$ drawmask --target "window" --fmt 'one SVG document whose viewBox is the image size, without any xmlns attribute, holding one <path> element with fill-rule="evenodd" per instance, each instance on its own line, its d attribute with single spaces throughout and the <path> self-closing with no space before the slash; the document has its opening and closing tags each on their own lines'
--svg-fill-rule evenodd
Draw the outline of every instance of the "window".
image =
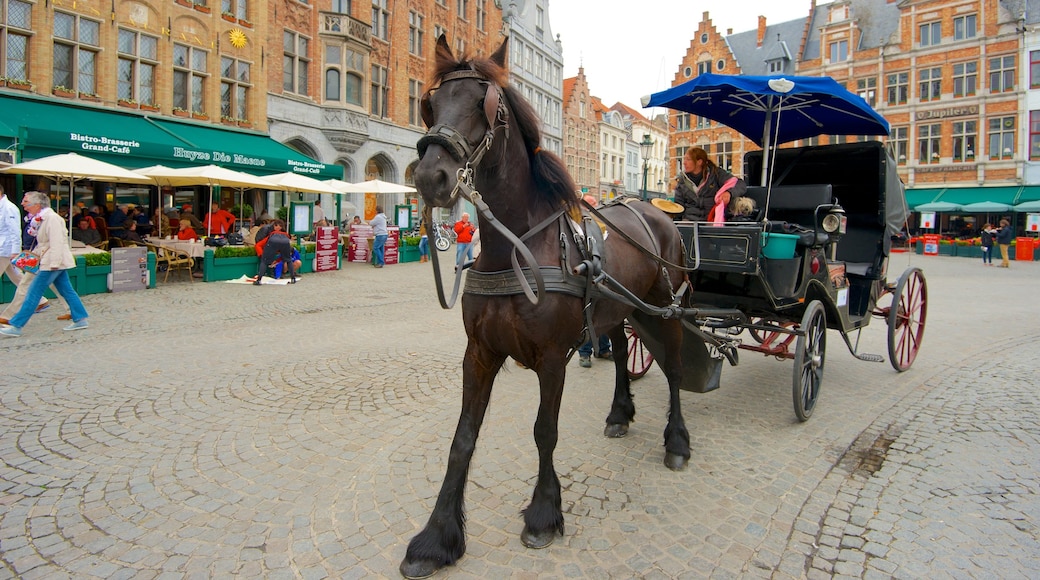
<svg viewBox="0 0 1040 580">
<path fill-rule="evenodd" d="M 251 64 L 231 57 L 221 56 L 221 117 L 242 120 L 248 119 L 248 112 L 247 103 L 248 91 L 251 85 Z"/>
<path fill-rule="evenodd" d="M 717 144 L 716 163 L 719 167 L 729 172 L 732 168 L 732 142 L 728 141 L 724 141 Z"/>
<path fill-rule="evenodd" d="M 701 116 L 697 116 L 696 129 L 707 129 L 711 127 L 711 120 L 707 117 Z"/>
<path fill-rule="evenodd" d="M 954 40 L 960 40 L 970 39 L 976 37 L 976 15 L 973 14 L 954 18 Z"/>
<path fill-rule="evenodd" d="M 877 103 L 876 93 L 877 83 L 877 77 L 868 77 L 870 78 L 858 79 L 857 82 L 857 94 L 867 102 L 871 107 L 875 107 Z"/>
<path fill-rule="evenodd" d="M 892 156 L 896 159 L 897 165 L 906 165 L 908 157 L 908 127 L 892 127 L 888 144 Z"/>
<path fill-rule="evenodd" d="M 0 0 L 0 76 L 19 80 L 28 79 L 29 74 L 28 67 L 29 41 L 31 34 L 31 3 L 18 0 L 6 0 L 6 6 L 4 0 Z"/>
<path fill-rule="evenodd" d="M 388 109 L 389 101 L 388 69 L 374 64 L 371 68 L 371 90 L 370 109 L 372 114 L 377 117 L 389 117 L 389 113 Z"/>
<path fill-rule="evenodd" d="M 442 36 L 446 35 L 446 30 L 443 26 L 439 25 L 435 25 L 434 30 L 434 36 L 435 40 L 440 38 Z M 517 43 L 512 43 L 510 44 L 514 44 L 514 53 L 515 49 Z"/>
<path fill-rule="evenodd" d="M 351 14 L 352 6 L 352 0 L 332 0 L 330 8 L 332 12 L 343 14 Z"/>
<path fill-rule="evenodd" d="M 678 113 L 676 120 L 676 131 L 680 132 L 689 131 L 690 129 L 690 113 Z"/>
<path fill-rule="evenodd" d="M 776 73 L 783 72 L 784 64 L 783 59 L 775 59 L 768 61 L 768 67 L 769 73 Z"/>
<path fill-rule="evenodd" d="M 919 38 L 919 46 L 924 47 L 938 45 L 941 41 L 941 23 L 938 21 L 920 25 L 919 29 L 920 33 Z"/>
<path fill-rule="evenodd" d="M 283 34 L 283 91 L 304 95 L 308 94 L 309 41 L 309 40 L 294 31 L 285 30 Z"/>
<path fill-rule="evenodd" d="M 97 93 L 97 59 L 99 51 L 100 22 L 87 19 L 79 16 L 55 11 L 54 19 L 53 86 L 60 86 L 83 93 L 93 95 Z"/>
<path fill-rule="evenodd" d="M 417 126 L 423 125 L 420 107 L 421 98 L 423 94 L 424 88 L 423 83 L 417 80 L 409 79 L 409 124 Z"/>
<path fill-rule="evenodd" d="M 1035 50 L 1030 52 L 1030 88 L 1040 88 L 1040 50 Z"/>
<path fill-rule="evenodd" d="M 330 68 L 326 69 L 325 78 L 325 101 L 341 101 L 341 74 L 339 70 Z"/>
<path fill-rule="evenodd" d="M 372 14 L 371 21 L 372 30 L 371 32 L 373 37 L 380 39 L 384 41 L 389 41 L 389 36 L 388 32 L 389 28 L 389 11 L 387 7 L 387 0 L 373 0 L 372 5 Z"/>
<path fill-rule="evenodd" d="M 466 19 L 466 14 L 468 10 L 468 0 L 457 0 L 457 16 L 462 19 Z"/>
<path fill-rule="evenodd" d="M 247 20 L 248 8 L 247 0 L 221 0 L 221 9 L 223 14 L 231 14 L 240 19 Z"/>
<path fill-rule="evenodd" d="M 908 99 L 908 72 L 888 74 L 886 78 L 887 104 L 890 106 L 901 104 L 906 104 Z"/>
<path fill-rule="evenodd" d="M 1015 87 L 1014 79 L 1015 73 L 1015 57 L 1013 56 L 996 57 L 989 60 L 989 64 L 990 92 L 995 93 L 1002 92 L 1013 91 Z"/>
<path fill-rule="evenodd" d="M 197 48 L 174 43 L 173 64 L 174 68 L 173 79 L 173 107 L 197 113 L 204 113 L 204 97 L 205 79 L 207 75 L 207 52 Z"/>
<path fill-rule="evenodd" d="M 132 100 L 147 104 L 157 103 L 154 92 L 155 86 L 155 70 L 158 65 L 157 54 L 158 38 L 125 29 L 118 29 L 117 99 Z"/>
<path fill-rule="evenodd" d="M 476 29 L 482 32 L 486 30 L 487 0 L 476 0 Z M 539 37 L 541 37 L 543 30 L 541 21 L 544 19 L 542 7 L 537 7 L 538 21 L 536 32 Z"/>
<path fill-rule="evenodd" d="M 424 33 L 423 23 L 425 18 L 412 10 L 409 14 L 409 30 L 408 45 L 410 53 L 417 56 L 422 56 L 422 49 Z"/>
<path fill-rule="evenodd" d="M 952 124 L 953 140 L 953 162 L 973 162 L 975 158 L 977 134 L 977 121 L 973 120 L 969 121 L 957 121 Z"/>
<path fill-rule="evenodd" d="M 348 104 L 362 106 L 362 94 L 363 72 L 365 68 L 364 55 L 358 52 L 339 44 L 326 44 L 325 49 L 325 100 L 335 102 L 344 101 Z"/>
<path fill-rule="evenodd" d="M 1030 160 L 1036 160 L 1040 159 L 1040 111 L 1030 111 Z"/>
<path fill-rule="evenodd" d="M 919 157 L 918 161 L 925 164 L 930 163 L 938 163 L 940 158 L 941 124 L 931 124 L 929 125 L 919 125 L 918 129 L 919 135 Z"/>
<path fill-rule="evenodd" d="M 957 98 L 976 95 L 977 71 L 977 63 L 975 62 L 953 64 L 954 97 Z"/>
<path fill-rule="evenodd" d="M 989 148 L 988 155 L 990 160 L 1008 159 L 1012 158 L 1014 152 L 1015 116 L 1005 116 L 1007 117 L 990 118 L 988 121 L 988 130 Z"/>
<path fill-rule="evenodd" d="M 934 100 L 938 100 L 941 95 L 941 67 L 922 69 L 919 73 L 919 97 L 922 102 Z"/>
<path fill-rule="evenodd" d="M 848 40 L 841 40 L 839 41 L 830 43 L 829 47 L 830 57 L 830 63 L 839 62 L 845 62 L 848 58 Z"/>
</svg>

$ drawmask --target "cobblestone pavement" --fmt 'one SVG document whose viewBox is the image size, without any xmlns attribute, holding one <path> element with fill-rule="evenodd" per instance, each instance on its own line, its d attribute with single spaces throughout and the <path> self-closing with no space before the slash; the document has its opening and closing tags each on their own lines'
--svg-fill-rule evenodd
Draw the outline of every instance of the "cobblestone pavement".
<svg viewBox="0 0 1040 580">
<path fill-rule="evenodd" d="M 428 264 L 410 263 L 379 269 L 349 263 L 341 272 L 307 275 L 295 287 L 171 282 L 153 290 L 85 297 L 91 328 L 64 334 L 52 311 L 33 317 L 21 339 L 0 339 L 0 578 L 204 578 L 211 577 L 322 578 L 395 577 L 408 540 L 425 524 L 441 481 L 459 407 L 461 357 L 466 342 L 458 311 L 438 308 Z M 924 349 L 908 373 L 851 358 L 837 334 L 831 332 L 822 394 L 812 420 L 799 424 L 791 407 L 791 364 L 743 352 L 740 366 L 726 369 L 718 392 L 682 395 L 694 456 L 684 473 L 665 469 L 661 437 L 667 400 L 664 377 L 656 368 L 634 385 L 638 414 L 627 439 L 601 436 L 613 386 L 611 366 L 597 360 L 589 370 L 570 364 L 555 465 L 563 487 L 567 534 L 546 550 L 526 550 L 518 539 L 538 465 L 531 432 L 538 399 L 534 374 L 510 365 L 498 379 L 467 487 L 468 553 L 440 576 L 454 578 L 593 577 L 597 578 L 1040 577 L 1038 376 L 1035 355 L 1039 263 L 1014 263 L 1008 271 L 965 259 L 896 255 L 891 267 L 893 281 L 911 259 L 928 278 L 930 306 Z M 885 354 L 886 325 L 877 319 L 862 335 L 863 351 Z"/>
</svg>

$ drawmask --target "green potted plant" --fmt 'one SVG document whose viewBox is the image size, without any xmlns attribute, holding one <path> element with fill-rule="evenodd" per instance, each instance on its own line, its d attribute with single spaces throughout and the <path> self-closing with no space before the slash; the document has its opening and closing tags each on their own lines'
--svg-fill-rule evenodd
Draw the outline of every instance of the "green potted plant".
<svg viewBox="0 0 1040 580">
<path fill-rule="evenodd" d="M 420 258 L 418 245 L 421 239 L 421 236 L 403 236 L 401 239 L 401 243 L 398 249 L 398 262 L 417 262 Z"/>
<path fill-rule="evenodd" d="M 244 275 L 249 276 L 255 276 L 259 265 L 259 261 L 254 246 L 227 246 L 215 248 L 206 248 L 203 269 L 205 282 L 230 280 L 239 278 Z"/>
<path fill-rule="evenodd" d="M 231 207 L 230 211 L 236 218 L 251 219 L 253 215 L 254 211 L 251 205 L 242 203 L 244 204 L 237 204 Z"/>
</svg>

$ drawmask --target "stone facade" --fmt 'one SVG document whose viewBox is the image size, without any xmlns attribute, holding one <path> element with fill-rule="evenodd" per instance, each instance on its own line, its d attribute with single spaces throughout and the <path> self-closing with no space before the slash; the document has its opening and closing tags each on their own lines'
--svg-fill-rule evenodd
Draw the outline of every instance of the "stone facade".
<svg viewBox="0 0 1040 580">
<path fill-rule="evenodd" d="M 510 58 L 509 66 L 511 82 L 532 105 L 542 118 L 542 148 L 562 156 L 563 152 L 562 72 L 563 66 L 562 45 L 558 38 L 554 39 L 548 15 L 549 0 L 512 0 L 504 6 L 503 22 L 510 39 Z"/>
</svg>

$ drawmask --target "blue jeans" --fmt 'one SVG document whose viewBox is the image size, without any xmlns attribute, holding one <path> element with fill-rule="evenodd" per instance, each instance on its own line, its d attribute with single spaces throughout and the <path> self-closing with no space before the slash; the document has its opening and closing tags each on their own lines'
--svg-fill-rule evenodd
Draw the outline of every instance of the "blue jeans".
<svg viewBox="0 0 1040 580">
<path fill-rule="evenodd" d="M 22 329 L 34 313 L 47 287 L 53 284 L 58 293 L 68 304 L 72 319 L 75 323 L 87 318 L 88 314 L 70 281 L 67 270 L 40 270 L 33 279 L 29 288 L 22 306 L 18 313 L 8 322 L 12 326 Z"/>
<path fill-rule="evenodd" d="M 419 248 L 419 252 L 420 256 L 429 256 L 429 249 L 428 236 L 425 235 L 421 237 L 418 248 Z"/>
<path fill-rule="evenodd" d="M 473 260 L 472 249 L 472 243 L 462 243 L 456 242 L 457 249 L 456 262 L 457 265 L 462 265 L 463 261 L 463 257 L 465 254 L 466 260 Z"/>
<path fill-rule="evenodd" d="M 384 234 L 375 236 L 372 250 L 374 263 L 376 265 L 385 265 L 385 245 L 388 235 Z"/>
<path fill-rule="evenodd" d="M 611 346 L 609 338 L 605 335 L 599 335 L 599 345 L 598 354 L 603 354 L 611 351 Z M 592 355 L 593 350 L 591 341 L 587 341 L 578 350 L 580 356 L 587 357 Z"/>
<path fill-rule="evenodd" d="M 991 246 L 982 246 L 982 255 L 983 263 L 992 263 L 992 259 L 993 247 Z"/>
</svg>

